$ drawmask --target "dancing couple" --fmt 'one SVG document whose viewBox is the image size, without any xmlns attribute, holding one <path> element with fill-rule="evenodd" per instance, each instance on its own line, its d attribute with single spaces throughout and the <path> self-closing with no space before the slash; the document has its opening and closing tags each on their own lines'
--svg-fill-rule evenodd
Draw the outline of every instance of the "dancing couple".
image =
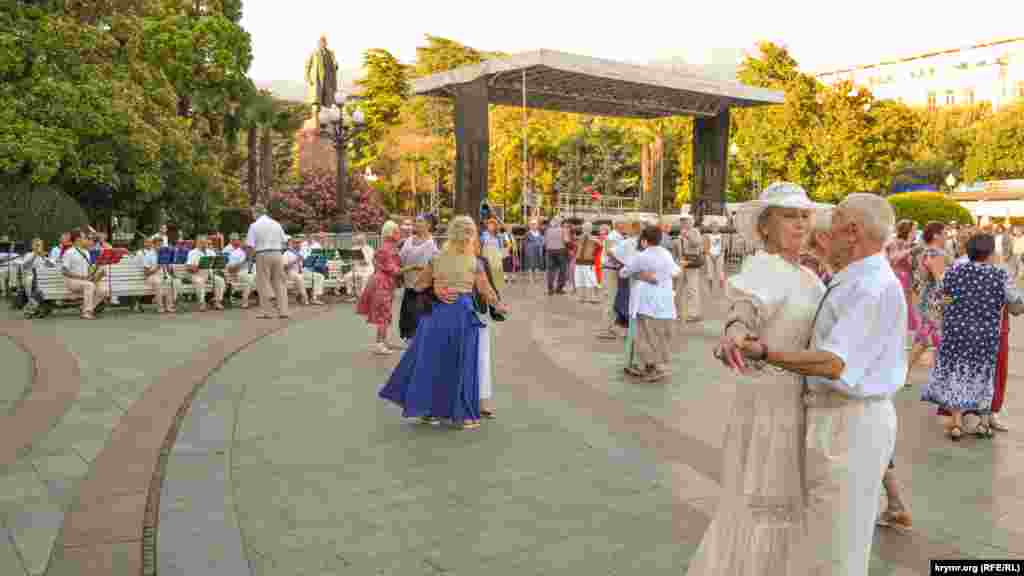
<svg viewBox="0 0 1024 576">
<path fill-rule="evenodd" d="M 907 310 L 902 287 L 882 252 L 894 224 L 894 213 L 884 198 L 868 194 L 852 194 L 833 210 L 831 228 L 823 235 L 834 274 L 827 289 L 814 273 L 800 265 L 800 252 L 810 232 L 816 206 L 796 184 L 776 183 L 766 189 L 758 200 L 745 205 L 737 217 L 737 230 L 760 248 L 727 283 L 730 314 L 715 357 L 742 375 L 724 438 L 723 493 L 714 517 L 688 570 L 691 575 L 866 576 L 883 477 L 895 444 L 896 416 L 890 397 L 903 385 L 907 367 L 905 344 Z"/>
</svg>

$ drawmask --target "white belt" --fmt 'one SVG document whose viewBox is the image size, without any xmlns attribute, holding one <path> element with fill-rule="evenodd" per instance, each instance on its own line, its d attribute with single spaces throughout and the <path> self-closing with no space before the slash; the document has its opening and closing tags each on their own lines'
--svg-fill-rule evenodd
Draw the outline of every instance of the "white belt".
<svg viewBox="0 0 1024 576">
<path fill-rule="evenodd" d="M 830 389 L 812 389 L 804 392 L 803 397 L 804 405 L 810 407 L 837 407 L 859 403 L 873 403 L 889 399 L 889 396 L 880 396 L 860 397 L 850 396 L 836 390 Z"/>
</svg>

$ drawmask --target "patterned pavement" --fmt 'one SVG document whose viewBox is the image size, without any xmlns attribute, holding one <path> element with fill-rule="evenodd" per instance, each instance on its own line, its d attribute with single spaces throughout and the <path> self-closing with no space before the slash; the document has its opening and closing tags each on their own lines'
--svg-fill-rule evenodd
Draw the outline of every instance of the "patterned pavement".
<svg viewBox="0 0 1024 576">
<path fill-rule="evenodd" d="M 90 324 L 65 315 L 27 326 L 8 313 L 0 328 L 29 330 L 41 341 L 57 341 L 77 364 L 79 390 L 52 425 L 0 471 L 0 574 L 139 574 L 145 569 L 162 574 L 465 574 L 484 570 L 494 574 L 678 574 L 683 572 L 717 503 L 721 437 L 735 380 L 709 360 L 714 338 L 721 328 L 721 305 L 712 301 L 704 324 L 681 327 L 670 380 L 659 384 L 635 384 L 621 377 L 621 345 L 593 339 L 602 312 L 565 296 L 548 298 L 538 288 L 511 287 L 513 315 L 498 331 L 496 399 L 500 418 L 473 432 L 404 424 L 397 408 L 377 400 L 376 391 L 399 358 L 373 357 L 367 348 L 372 334 L 348 306 L 338 305 L 268 329 L 243 311 L 167 318 L 116 312 Z M 1007 417 L 1013 431 L 989 441 L 948 442 L 911 389 L 897 395 L 900 422 L 897 461 L 917 527 L 912 535 L 878 532 L 871 576 L 926 574 L 929 557 L 1024 558 L 1022 425 L 1017 391 L 1024 382 L 1024 355 L 1012 354 Z M 166 452 L 163 480 L 144 502 L 157 507 L 155 550 L 144 546 L 142 522 L 128 523 L 132 538 L 101 535 L 102 555 L 75 556 L 74 538 L 88 539 L 100 529 L 66 525 L 66 512 L 81 516 L 82 480 L 101 478 L 118 437 L 133 425 L 125 414 L 157 409 L 173 416 L 182 404 L 145 402 L 177 369 L 202 382 Z M 5 369 L 0 401 L 18 416 L 32 392 L 32 359 L 48 358 L 46 349 L 24 350 L 0 333 L 0 364 Z M 214 345 L 241 332 L 252 332 L 237 349 Z M 1014 347 L 1024 348 L 1024 331 L 1012 332 Z M 94 514 L 117 514 L 100 501 Z"/>
</svg>

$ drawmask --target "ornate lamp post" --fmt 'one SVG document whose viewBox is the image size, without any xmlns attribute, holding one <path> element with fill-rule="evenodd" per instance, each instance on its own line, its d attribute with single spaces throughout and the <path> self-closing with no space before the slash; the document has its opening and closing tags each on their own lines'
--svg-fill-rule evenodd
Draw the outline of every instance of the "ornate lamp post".
<svg viewBox="0 0 1024 576">
<path fill-rule="evenodd" d="M 347 174 L 347 150 L 349 145 L 360 132 L 365 129 L 365 120 L 362 110 L 357 107 L 351 114 L 351 119 L 346 119 L 343 112 L 344 106 L 348 99 L 347 95 L 343 92 L 338 92 L 335 98 L 336 106 L 320 110 L 318 117 L 321 137 L 329 140 L 336 150 L 337 160 L 336 200 L 341 216 L 341 222 L 343 226 L 351 223 L 351 216 L 349 208 L 349 192 Z"/>
</svg>

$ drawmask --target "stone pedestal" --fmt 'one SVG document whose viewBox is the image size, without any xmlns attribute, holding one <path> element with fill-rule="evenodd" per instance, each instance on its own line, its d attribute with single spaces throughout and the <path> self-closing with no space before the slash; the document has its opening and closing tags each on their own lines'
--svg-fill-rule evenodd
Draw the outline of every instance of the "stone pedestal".
<svg viewBox="0 0 1024 576">
<path fill-rule="evenodd" d="M 332 143 L 328 140 L 321 137 L 318 123 L 316 119 L 309 117 L 296 134 L 295 140 L 298 148 L 298 169 L 300 174 L 315 171 L 325 172 L 336 175 L 337 167 L 337 155 Z"/>
</svg>

